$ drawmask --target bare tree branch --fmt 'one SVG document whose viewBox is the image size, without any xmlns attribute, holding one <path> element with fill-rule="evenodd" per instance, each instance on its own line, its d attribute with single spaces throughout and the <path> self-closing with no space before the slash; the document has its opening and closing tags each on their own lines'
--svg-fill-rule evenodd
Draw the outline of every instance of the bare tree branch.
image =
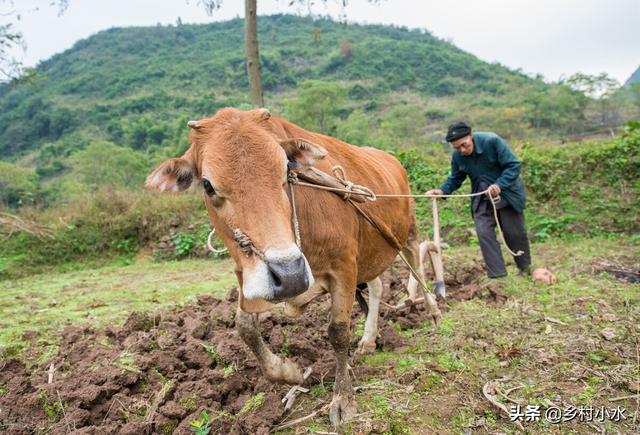
<svg viewBox="0 0 640 435">
<path fill-rule="evenodd" d="M 199 6 L 203 6 L 207 14 L 208 15 L 210 16 L 223 5 L 223 0 L 197 0 L 197 5 Z"/>
<path fill-rule="evenodd" d="M 14 57 L 11 53 L 14 49 L 20 49 L 22 52 L 26 51 L 26 44 L 22 33 L 18 30 L 14 30 L 14 23 L 9 23 L 0 25 L 0 82 L 15 80 L 19 80 L 23 81 L 33 76 L 33 70 L 24 68 L 22 62 Z M 0 0 L 0 5 L 4 7 L 8 5 L 8 11 L 0 13 L 1 17 L 12 17 L 14 21 L 20 21 L 21 17 L 20 11 L 16 9 L 14 0 Z M 58 16 L 62 15 L 68 7 L 68 0 L 48 0 L 49 6 L 58 6 Z M 29 12 L 36 12 L 40 8 L 35 8 Z"/>
</svg>

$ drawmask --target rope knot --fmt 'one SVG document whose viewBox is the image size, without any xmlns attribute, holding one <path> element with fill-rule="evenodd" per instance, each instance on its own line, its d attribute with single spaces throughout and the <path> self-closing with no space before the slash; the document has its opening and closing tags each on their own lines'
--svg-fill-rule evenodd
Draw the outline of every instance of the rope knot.
<svg viewBox="0 0 640 435">
<path fill-rule="evenodd" d="M 243 252 L 248 256 L 252 251 L 252 247 L 253 245 L 249 237 L 240 230 L 236 228 L 233 232 L 234 236 L 234 239 L 238 244 Z"/>
<path fill-rule="evenodd" d="M 287 175 L 287 179 L 288 183 L 293 184 L 298 184 L 298 178 L 297 173 L 291 170 L 289 170 Z"/>
<path fill-rule="evenodd" d="M 338 181 L 344 186 L 346 191 L 343 196 L 343 199 L 347 201 L 351 199 L 352 194 L 360 195 L 371 201 L 375 201 L 377 198 L 374 192 L 370 189 L 364 186 L 356 184 L 348 180 L 346 176 L 346 172 L 344 168 L 339 165 L 335 165 L 332 169 L 333 174 Z"/>
<path fill-rule="evenodd" d="M 238 244 L 241 250 L 248 256 L 253 253 L 257 256 L 262 260 L 266 262 L 266 259 L 263 253 L 257 249 L 249 237 L 239 229 L 235 228 L 233 231 L 234 239 Z"/>
<path fill-rule="evenodd" d="M 343 195 L 343 199 L 348 201 L 351 197 L 353 190 L 354 183 L 353 183 L 349 181 L 345 181 L 345 189 L 348 191 Z"/>
</svg>

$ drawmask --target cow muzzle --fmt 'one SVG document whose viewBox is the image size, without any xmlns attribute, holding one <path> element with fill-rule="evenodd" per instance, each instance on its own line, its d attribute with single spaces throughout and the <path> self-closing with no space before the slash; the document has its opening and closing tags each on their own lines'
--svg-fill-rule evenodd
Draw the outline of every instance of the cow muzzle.
<svg viewBox="0 0 640 435">
<path fill-rule="evenodd" d="M 265 252 L 264 261 L 259 261 L 254 270 L 247 273 L 242 290 L 244 298 L 251 299 L 261 298 L 271 301 L 283 300 L 297 296 L 305 292 L 313 285 L 314 279 L 307 260 L 297 246 L 284 250 L 269 250 Z"/>
<path fill-rule="evenodd" d="M 296 296 L 304 292 L 309 288 L 310 280 L 310 275 L 307 271 L 307 262 L 304 256 L 300 255 L 299 257 L 292 259 L 285 259 L 267 260 L 267 268 L 269 272 L 269 278 L 271 287 L 273 291 L 274 299 L 283 299 Z"/>
</svg>

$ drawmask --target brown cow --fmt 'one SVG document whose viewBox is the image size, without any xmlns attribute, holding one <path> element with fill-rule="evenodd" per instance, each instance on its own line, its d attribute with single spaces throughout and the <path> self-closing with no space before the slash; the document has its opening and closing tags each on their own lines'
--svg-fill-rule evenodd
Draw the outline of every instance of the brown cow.
<svg viewBox="0 0 640 435">
<path fill-rule="evenodd" d="M 161 191 L 183 191 L 195 180 L 202 180 L 204 199 L 211 221 L 235 262 L 235 270 L 241 290 L 236 323 L 240 335 L 256 356 L 266 378 L 272 381 L 296 384 L 304 382 L 301 371 L 292 361 L 278 357 L 267 348 L 258 330 L 255 313 L 266 311 L 278 302 L 285 301 L 288 312 L 298 312 L 315 297 L 328 292 L 332 299 L 331 317 L 328 332 L 337 360 L 334 395 L 330 408 L 330 419 L 335 425 L 348 420 L 355 412 L 355 402 L 348 370 L 348 355 L 351 313 L 357 283 L 369 283 L 371 300 L 382 291 L 379 276 L 395 259 L 397 252 L 349 203 L 336 194 L 303 186 L 295 186 L 296 208 L 300 225 L 301 249 L 296 246 L 287 178 L 289 164 L 315 167 L 327 173 L 336 165 L 342 165 L 349 179 L 378 193 L 410 194 L 406 171 L 394 157 L 377 149 L 353 146 L 330 137 L 310 132 L 269 113 L 265 108 L 244 112 L 226 107 L 210 118 L 190 123 L 192 145 L 183 157 L 166 160 L 147 177 L 146 186 Z M 374 201 L 359 206 L 405 244 L 404 252 L 416 269 L 423 270 L 418 257 L 418 241 L 412 199 Z M 375 326 L 368 320 L 365 336 L 358 347 L 362 351 L 373 351 L 375 344 Z M 433 299 L 429 297 L 430 314 L 436 320 L 440 314 Z"/>
</svg>

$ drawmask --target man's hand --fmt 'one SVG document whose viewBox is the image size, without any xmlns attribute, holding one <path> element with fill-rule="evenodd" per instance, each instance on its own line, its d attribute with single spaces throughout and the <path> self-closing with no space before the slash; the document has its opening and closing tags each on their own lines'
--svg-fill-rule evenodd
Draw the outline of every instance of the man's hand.
<svg viewBox="0 0 640 435">
<path fill-rule="evenodd" d="M 501 192 L 501 190 L 500 186 L 496 184 L 491 184 L 493 185 L 489 186 L 488 191 L 491 196 L 498 196 Z"/>
<path fill-rule="evenodd" d="M 426 192 L 425 191 L 425 195 L 432 196 L 440 196 L 444 195 L 443 191 L 439 189 L 433 189 Z"/>
</svg>

